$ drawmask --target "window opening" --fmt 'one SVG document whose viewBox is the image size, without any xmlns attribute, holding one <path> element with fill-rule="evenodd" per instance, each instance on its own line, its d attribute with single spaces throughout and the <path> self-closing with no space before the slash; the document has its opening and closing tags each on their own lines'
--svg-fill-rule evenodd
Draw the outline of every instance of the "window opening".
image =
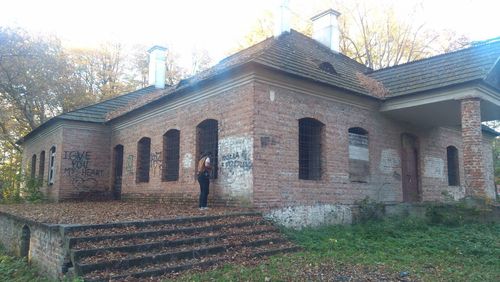
<svg viewBox="0 0 500 282">
<path fill-rule="evenodd" d="M 299 120 L 299 179 L 310 180 L 317 180 L 321 178 L 321 150 L 322 142 L 321 137 L 324 124 L 323 124 L 317 120 L 310 118 L 304 118 Z"/>
<path fill-rule="evenodd" d="M 162 181 L 174 181 L 178 180 L 179 176 L 180 140 L 180 130 L 173 129 L 166 132 L 163 136 L 163 159 Z"/>
</svg>

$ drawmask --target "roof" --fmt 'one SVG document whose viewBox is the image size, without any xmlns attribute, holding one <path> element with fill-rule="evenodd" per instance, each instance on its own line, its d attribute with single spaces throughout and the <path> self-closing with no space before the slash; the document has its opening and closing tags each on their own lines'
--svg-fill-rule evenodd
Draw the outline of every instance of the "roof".
<svg viewBox="0 0 500 282">
<path fill-rule="evenodd" d="M 131 102 L 137 99 L 142 98 L 154 92 L 159 91 L 153 86 L 149 86 L 123 95 L 118 96 L 96 104 L 84 107 L 68 112 L 62 114 L 56 117 L 60 119 L 83 121 L 101 123 L 105 122 L 107 114 L 120 108 L 127 106 Z"/>
<path fill-rule="evenodd" d="M 454 85 L 475 81 L 483 81 L 487 83 L 486 79 L 488 75 L 497 63 L 500 56 L 500 38 L 487 42 L 473 45 L 468 48 L 423 59 L 371 72 L 367 75 L 381 82 L 388 91 L 390 97 L 392 97 L 421 92 Z"/>
<path fill-rule="evenodd" d="M 36 133 L 59 120 L 70 120 L 87 122 L 98 123 L 103 123 L 107 120 L 106 115 L 123 107 L 125 107 L 135 100 L 146 97 L 158 91 L 154 86 L 149 86 L 144 88 L 115 97 L 99 103 L 84 107 L 68 112 L 62 114 L 52 118 L 39 126 L 16 142 L 19 144 L 22 143 Z"/>
<path fill-rule="evenodd" d="M 176 87 L 160 90 L 150 86 L 89 106 L 59 115 L 38 127 L 23 138 L 20 142 L 57 120 L 71 120 L 98 123 L 103 123 L 126 115 L 150 105 L 167 101 L 170 95 L 209 79 L 231 72 L 235 68 L 251 62 L 298 77 L 342 89 L 352 94 L 380 100 L 385 98 L 415 93 L 472 81 L 480 80 L 500 89 L 500 74 L 500 67 L 497 63 L 500 53 L 500 39 L 456 51 L 409 63 L 374 71 L 346 56 L 333 51 L 315 40 L 296 31 L 292 30 L 277 37 L 271 37 L 261 42 L 227 57 L 214 66 L 191 77 L 180 81 Z"/>
<path fill-rule="evenodd" d="M 490 127 L 485 125 L 481 125 L 481 127 L 482 131 L 490 134 L 494 135 L 495 137 L 500 136 L 500 132 L 499 132 L 494 129 Z"/>
<path fill-rule="evenodd" d="M 192 77 L 181 81 L 178 88 L 212 77 L 233 68 L 250 62 L 254 62 L 281 71 L 304 78 L 327 84 L 360 94 L 370 95 L 357 79 L 357 73 L 364 73 L 371 69 L 346 56 L 331 50 L 327 47 L 309 37 L 294 30 L 289 31 L 291 32 L 286 32 L 277 37 L 271 37 L 257 44 L 236 53 L 222 60 L 216 65 Z M 333 74 L 321 69 L 320 65 L 325 62 L 332 65 L 336 73 Z"/>
</svg>

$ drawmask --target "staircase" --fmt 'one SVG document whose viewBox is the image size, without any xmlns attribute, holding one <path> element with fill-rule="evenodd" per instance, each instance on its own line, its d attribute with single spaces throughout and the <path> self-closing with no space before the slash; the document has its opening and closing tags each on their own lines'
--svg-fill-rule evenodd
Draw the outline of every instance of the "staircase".
<svg viewBox="0 0 500 282">
<path fill-rule="evenodd" d="M 176 219 L 78 226 L 68 226 L 64 228 L 65 240 L 66 247 L 69 251 L 71 263 L 74 274 L 83 277 L 85 281 L 115 281 L 135 279 L 159 280 L 168 278 L 190 269 L 204 269 L 227 263 L 242 261 L 275 254 L 296 251 L 298 248 L 289 242 L 280 234 L 278 229 L 267 221 L 258 213 L 249 212 L 220 215 L 180 218 Z"/>
</svg>

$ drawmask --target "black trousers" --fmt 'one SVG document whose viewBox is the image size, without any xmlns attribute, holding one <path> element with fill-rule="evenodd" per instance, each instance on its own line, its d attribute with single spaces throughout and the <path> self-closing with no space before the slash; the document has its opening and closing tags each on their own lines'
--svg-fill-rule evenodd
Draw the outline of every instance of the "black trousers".
<svg viewBox="0 0 500 282">
<path fill-rule="evenodd" d="M 208 173 L 203 173 L 198 176 L 198 181 L 200 185 L 200 189 L 199 206 L 200 208 L 205 207 L 207 207 L 207 203 L 209 191 L 209 177 Z"/>
</svg>

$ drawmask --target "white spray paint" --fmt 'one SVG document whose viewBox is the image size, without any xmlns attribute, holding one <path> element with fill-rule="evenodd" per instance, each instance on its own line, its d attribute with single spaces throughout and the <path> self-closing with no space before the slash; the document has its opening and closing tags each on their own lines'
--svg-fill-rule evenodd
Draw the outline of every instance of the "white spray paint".
<svg viewBox="0 0 500 282">
<path fill-rule="evenodd" d="M 183 158 L 183 168 L 184 168 L 188 169 L 192 167 L 193 159 L 193 158 L 192 154 L 188 153 L 186 153 Z"/>
<path fill-rule="evenodd" d="M 219 157 L 220 177 L 219 177 L 224 194 L 242 200 L 242 199 L 251 200 L 253 181 L 253 175 L 252 171 L 253 163 L 253 139 L 248 136 L 231 136 L 219 140 Z"/>
<path fill-rule="evenodd" d="M 348 224 L 352 223 L 352 212 L 350 207 L 344 205 L 340 205 L 324 204 L 326 205 L 304 206 L 295 206 L 272 210 L 264 214 L 264 217 L 288 228 L 300 229 L 304 227 L 316 227 L 324 225 L 341 224 Z"/>
</svg>

